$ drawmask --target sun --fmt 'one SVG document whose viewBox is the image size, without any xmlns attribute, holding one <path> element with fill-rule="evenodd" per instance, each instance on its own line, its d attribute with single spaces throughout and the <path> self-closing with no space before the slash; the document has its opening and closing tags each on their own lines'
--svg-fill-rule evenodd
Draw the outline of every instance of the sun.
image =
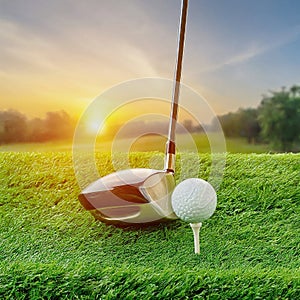
<svg viewBox="0 0 300 300">
<path fill-rule="evenodd" d="M 92 120 L 87 122 L 86 127 L 87 133 L 92 135 L 103 134 L 105 132 L 106 124 L 105 122 L 100 120 L 97 121 L 93 120 Z"/>
</svg>

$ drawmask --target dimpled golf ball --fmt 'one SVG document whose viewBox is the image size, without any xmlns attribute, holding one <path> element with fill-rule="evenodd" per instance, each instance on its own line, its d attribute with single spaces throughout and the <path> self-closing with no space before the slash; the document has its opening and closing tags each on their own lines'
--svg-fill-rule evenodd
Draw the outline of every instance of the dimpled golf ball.
<svg viewBox="0 0 300 300">
<path fill-rule="evenodd" d="M 197 223 L 206 220 L 212 216 L 216 208 L 217 202 L 217 197 L 216 193 L 214 189 L 207 181 L 197 178 L 191 178 L 185 180 L 176 186 L 172 194 L 172 206 L 175 213 L 178 217 L 184 221 L 191 223 Z"/>
</svg>

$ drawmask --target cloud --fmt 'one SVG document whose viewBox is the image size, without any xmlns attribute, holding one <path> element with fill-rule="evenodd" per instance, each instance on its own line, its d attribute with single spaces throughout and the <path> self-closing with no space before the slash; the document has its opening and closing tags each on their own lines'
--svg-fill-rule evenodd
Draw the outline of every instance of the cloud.
<svg viewBox="0 0 300 300">
<path fill-rule="evenodd" d="M 50 16 L 47 24 L 43 23 L 41 27 L 27 23 L 23 24 L 17 20 L 0 18 L 0 51 L 2 76 L 8 73 L 20 74 L 25 73 L 31 76 L 51 73 L 78 78 L 79 74 L 83 74 L 101 78 L 105 81 L 109 78 L 115 77 L 114 80 L 125 80 L 129 77 L 148 76 L 153 76 L 157 75 L 154 65 L 153 57 L 149 58 L 147 51 L 140 39 L 150 34 L 148 26 L 133 26 L 130 21 L 125 22 L 129 28 L 120 30 L 119 26 L 125 21 L 117 13 L 113 16 L 113 20 L 119 20 L 119 24 L 114 22 L 110 24 L 108 20 L 110 14 L 102 11 L 98 18 L 104 17 L 96 27 L 95 20 L 80 19 L 76 21 L 72 15 L 66 15 L 65 24 L 54 24 L 49 28 Z M 140 18 L 144 15 L 136 7 L 134 11 Z"/>
<path fill-rule="evenodd" d="M 232 56 L 225 59 L 221 62 L 214 64 L 200 70 L 201 73 L 212 72 L 223 68 L 229 66 L 234 66 L 245 63 L 254 58 L 277 49 L 281 47 L 285 46 L 297 40 L 300 36 L 300 24 L 291 29 L 290 31 L 277 34 L 269 41 L 260 41 L 262 42 L 257 41 L 253 42 L 244 50 Z"/>
<path fill-rule="evenodd" d="M 0 19 L 0 40 L 1 46 L 0 50 L 1 64 L 1 69 L 7 71 L 11 71 L 15 72 L 17 70 L 26 72 L 34 70 L 35 68 L 52 69 L 54 68 L 54 64 L 51 58 L 47 55 L 54 50 L 50 41 L 34 33 L 16 23 L 6 20 Z"/>
<path fill-rule="evenodd" d="M 65 76 L 83 85 L 85 81 L 102 82 L 106 87 L 117 82 L 139 77 L 160 76 L 165 73 L 172 78 L 176 47 L 178 12 L 175 5 L 171 5 L 171 11 L 166 14 L 164 8 L 169 5 L 171 1 L 164 3 L 157 2 L 158 6 L 151 4 L 147 1 L 133 0 L 128 2 L 118 1 L 90 1 L 86 3 L 81 1 L 73 1 L 70 7 L 67 1 L 49 1 L 43 4 L 28 0 L 27 4 L 22 3 L 18 6 L 15 2 L 7 2 L 0 10 L 0 45 L 1 69 L 14 74 L 29 74 L 35 76 L 55 74 L 59 77 Z M 170 15 L 174 16 L 170 22 Z"/>
</svg>

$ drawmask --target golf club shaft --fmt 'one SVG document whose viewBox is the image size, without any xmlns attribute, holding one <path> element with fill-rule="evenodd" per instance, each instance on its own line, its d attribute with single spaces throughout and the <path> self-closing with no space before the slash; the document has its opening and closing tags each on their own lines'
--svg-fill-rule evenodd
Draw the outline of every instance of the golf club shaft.
<svg viewBox="0 0 300 300">
<path fill-rule="evenodd" d="M 178 105 L 180 89 L 180 85 L 182 65 L 183 55 L 184 50 L 185 32 L 186 25 L 188 4 L 188 0 L 182 0 L 181 15 L 179 34 L 177 54 L 177 58 L 175 72 L 175 77 L 173 91 L 170 118 L 168 135 L 168 139 L 166 147 L 165 170 L 169 172 L 175 172 L 175 134 L 176 126 L 178 111 Z"/>
</svg>

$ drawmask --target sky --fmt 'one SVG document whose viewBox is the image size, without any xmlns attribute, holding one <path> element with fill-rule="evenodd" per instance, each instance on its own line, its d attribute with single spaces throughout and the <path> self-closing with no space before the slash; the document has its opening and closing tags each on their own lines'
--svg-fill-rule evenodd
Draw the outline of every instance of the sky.
<svg viewBox="0 0 300 300">
<path fill-rule="evenodd" d="M 0 109 L 15 109 L 32 117 L 41 116 L 48 111 L 64 110 L 74 116 L 79 116 L 97 95 L 121 82 L 138 78 L 151 77 L 173 78 L 176 54 L 178 26 L 181 2 L 177 0 L 85 0 L 0 0 Z M 279 90 L 283 86 L 289 87 L 300 82 L 300 0 L 190 0 L 182 78 L 182 82 L 202 95 L 217 114 L 221 114 L 236 110 L 240 107 L 257 107 L 263 96 L 270 90 Z"/>
</svg>

